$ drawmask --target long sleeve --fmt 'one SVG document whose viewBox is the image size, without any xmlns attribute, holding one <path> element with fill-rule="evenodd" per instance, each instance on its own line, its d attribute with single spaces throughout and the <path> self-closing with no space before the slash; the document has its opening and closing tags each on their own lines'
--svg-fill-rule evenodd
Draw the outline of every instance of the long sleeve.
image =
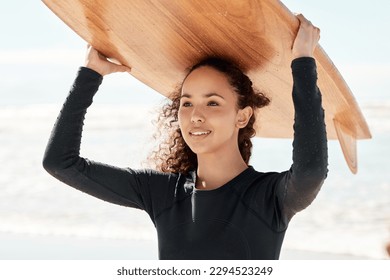
<svg viewBox="0 0 390 280">
<path fill-rule="evenodd" d="M 102 81 L 102 76 L 90 69 L 82 67 L 79 72 L 55 124 L 48 142 L 43 160 L 43 166 L 51 175 L 63 182 L 79 190 L 106 201 L 120 205 L 143 209 L 152 217 L 161 209 L 165 207 L 165 203 L 169 201 L 168 196 L 173 189 L 172 185 L 176 184 L 175 176 L 169 176 L 149 170 L 133 170 L 129 168 L 120 168 L 97 162 L 79 156 L 83 124 L 87 109 L 92 104 L 93 98 Z M 154 192 L 149 191 L 154 187 Z"/>
<path fill-rule="evenodd" d="M 289 171 L 284 174 L 284 178 L 280 182 L 279 197 L 281 197 L 282 207 L 287 219 L 290 220 L 293 215 L 310 205 L 317 195 L 327 175 L 328 169 L 327 139 L 324 112 L 322 108 L 322 100 L 320 91 L 316 83 L 317 79 L 316 64 L 314 59 L 309 57 L 302 57 L 294 60 L 291 65 L 293 77 L 293 90 L 292 95 L 295 112 L 294 129 L 293 152 L 293 163 Z"/>
<path fill-rule="evenodd" d="M 51 134 L 45 153 L 43 163 L 45 169 L 54 176 L 59 176 L 56 172 L 60 169 L 66 169 L 75 164 L 79 159 L 80 144 L 81 140 L 84 119 L 87 112 L 87 108 L 92 104 L 93 98 L 97 91 L 103 79 L 101 75 L 90 69 L 81 67 L 78 72 L 76 78 L 68 96 L 58 117 Z"/>
</svg>

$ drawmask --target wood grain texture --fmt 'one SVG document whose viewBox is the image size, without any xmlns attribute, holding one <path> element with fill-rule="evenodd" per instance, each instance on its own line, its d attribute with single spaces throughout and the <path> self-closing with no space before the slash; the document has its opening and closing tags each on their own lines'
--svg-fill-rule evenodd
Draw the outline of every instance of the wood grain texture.
<svg viewBox="0 0 390 280">
<path fill-rule="evenodd" d="M 108 57 L 112 57 L 132 68 L 132 75 L 161 94 L 168 96 L 183 79 L 188 68 L 206 56 L 222 56 L 235 61 L 250 77 L 257 88 L 271 98 L 271 105 L 258 111 L 256 127 L 257 136 L 264 137 L 289 138 L 293 137 L 293 117 L 291 63 L 291 49 L 299 24 L 295 16 L 278 0 L 249 0 L 245 1 L 229 0 L 182 0 L 178 1 L 164 0 L 116 0 L 42 0 L 56 15 L 85 40 Z M 340 139 L 341 135 L 348 135 L 355 140 L 371 138 L 370 132 L 366 122 L 353 95 L 335 66 L 319 45 L 315 52 L 318 74 L 318 84 L 323 96 L 323 106 L 325 110 L 328 139 Z M 356 145 L 349 140 L 348 144 L 344 142 L 341 149 L 352 158 L 356 157 L 356 149 L 348 148 L 349 152 L 345 152 L 348 145 Z M 346 160 L 350 165 L 352 160 Z M 357 169 L 352 166 L 351 170 Z"/>
</svg>

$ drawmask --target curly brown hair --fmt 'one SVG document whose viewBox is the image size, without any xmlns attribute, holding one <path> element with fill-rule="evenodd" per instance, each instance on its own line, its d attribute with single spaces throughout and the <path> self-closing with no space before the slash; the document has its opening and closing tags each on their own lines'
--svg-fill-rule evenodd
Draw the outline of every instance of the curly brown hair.
<svg viewBox="0 0 390 280">
<path fill-rule="evenodd" d="M 269 104 L 270 100 L 265 95 L 254 88 L 252 83 L 248 76 L 241 71 L 234 63 L 226 59 L 214 57 L 209 57 L 201 61 L 189 69 L 186 76 L 183 81 L 169 97 L 169 102 L 164 105 L 160 114 L 157 120 L 157 132 L 154 137 L 159 140 L 159 144 L 149 157 L 149 159 L 153 164 L 155 169 L 164 172 L 187 174 L 190 170 L 196 170 L 198 164 L 196 155 L 189 147 L 184 140 L 178 122 L 178 113 L 180 104 L 182 85 L 189 74 L 196 69 L 205 66 L 210 67 L 226 75 L 230 84 L 238 96 L 237 108 L 242 109 L 248 106 L 252 107 L 253 113 L 247 125 L 239 131 L 238 139 L 239 149 L 244 160 L 248 165 L 251 155 L 252 145 L 251 138 L 255 136 L 254 124 L 256 120 L 256 110 Z"/>
</svg>

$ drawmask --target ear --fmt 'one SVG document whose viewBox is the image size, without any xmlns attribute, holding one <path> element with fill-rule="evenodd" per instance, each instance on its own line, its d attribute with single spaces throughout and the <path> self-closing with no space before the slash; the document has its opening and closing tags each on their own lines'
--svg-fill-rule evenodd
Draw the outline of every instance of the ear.
<svg viewBox="0 0 390 280">
<path fill-rule="evenodd" d="M 245 127 L 248 123 L 253 113 L 253 111 L 252 107 L 248 106 L 244 108 L 239 110 L 237 114 L 236 123 L 236 127 L 240 128 L 240 129 Z"/>
</svg>

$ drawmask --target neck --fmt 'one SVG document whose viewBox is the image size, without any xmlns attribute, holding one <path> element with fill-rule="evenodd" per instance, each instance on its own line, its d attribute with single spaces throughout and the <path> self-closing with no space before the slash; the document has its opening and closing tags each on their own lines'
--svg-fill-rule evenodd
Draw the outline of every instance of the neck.
<svg viewBox="0 0 390 280">
<path fill-rule="evenodd" d="M 197 155 L 198 162 L 197 175 L 197 188 L 199 189 L 208 190 L 215 189 L 225 184 L 245 170 L 248 166 L 243 159 L 238 149 L 234 152 L 221 154 L 205 154 Z"/>
</svg>

